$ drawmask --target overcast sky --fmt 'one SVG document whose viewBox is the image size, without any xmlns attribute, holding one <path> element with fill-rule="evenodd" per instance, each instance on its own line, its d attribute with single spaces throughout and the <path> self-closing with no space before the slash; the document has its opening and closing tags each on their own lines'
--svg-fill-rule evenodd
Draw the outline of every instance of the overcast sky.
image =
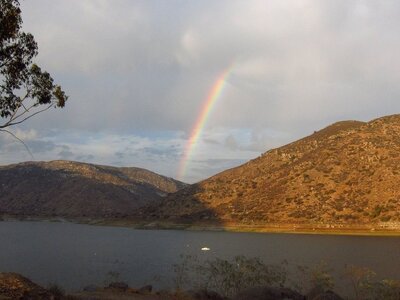
<svg viewBox="0 0 400 300">
<path fill-rule="evenodd" d="M 63 86 L 70 98 L 65 109 L 46 112 L 13 130 L 19 137 L 24 139 L 33 154 L 32 159 L 23 146 L 4 134 L 0 136 L 0 163 L 5 164 L 31 160 L 65 159 L 119 166 L 138 166 L 172 177 L 176 176 L 184 148 L 204 101 L 218 76 L 227 68 L 233 66 L 225 88 L 209 117 L 191 158 L 184 181 L 194 182 L 256 157 L 271 148 L 283 145 L 339 120 L 354 119 L 365 121 L 400 111 L 400 1 L 344 1 L 192 0 L 107 0 L 24 0 L 22 4 L 24 30 L 32 33 L 39 45 L 38 64 L 52 74 L 55 80 Z"/>
</svg>

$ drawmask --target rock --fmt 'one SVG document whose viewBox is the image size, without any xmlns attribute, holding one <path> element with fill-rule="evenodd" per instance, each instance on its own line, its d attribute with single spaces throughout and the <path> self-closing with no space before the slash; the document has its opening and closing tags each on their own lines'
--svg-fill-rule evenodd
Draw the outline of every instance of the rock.
<svg viewBox="0 0 400 300">
<path fill-rule="evenodd" d="M 122 291 L 126 291 L 129 287 L 127 283 L 123 282 L 113 282 L 109 284 L 107 288 L 110 289 L 112 289 Z"/>
<path fill-rule="evenodd" d="M 306 298 L 312 300 L 344 300 L 341 297 L 332 291 L 330 290 L 324 290 L 323 288 L 319 287 L 314 287 L 307 293 Z"/>
<path fill-rule="evenodd" d="M 138 289 L 138 293 L 143 294 L 147 294 L 152 292 L 152 285 L 146 285 Z"/>
<path fill-rule="evenodd" d="M 326 290 L 322 287 L 318 286 L 313 286 L 306 294 L 306 298 L 309 299 L 313 299 L 319 295 L 324 293 L 325 291 Z"/>
<path fill-rule="evenodd" d="M 239 293 L 233 300 L 250 300 L 248 299 L 257 300 L 304 300 L 307 298 L 297 292 L 287 288 L 283 288 L 261 287 L 254 287 Z"/>
<path fill-rule="evenodd" d="M 155 293 L 155 294 L 159 296 L 168 297 L 172 296 L 171 295 L 171 291 L 167 290 L 160 290 Z"/>
<path fill-rule="evenodd" d="M 311 299 L 312 300 L 343 300 L 345 299 L 341 297 L 332 291 L 326 291 L 322 293 Z"/>
<path fill-rule="evenodd" d="M 223 297 L 216 292 L 203 289 L 199 290 L 189 291 L 188 293 L 191 298 L 195 300 L 224 300 L 228 298 Z"/>
<path fill-rule="evenodd" d="M 88 292 L 94 292 L 98 290 L 99 288 L 98 286 L 94 285 L 87 285 L 89 286 L 85 286 L 83 289 L 83 291 Z"/>
<path fill-rule="evenodd" d="M 47 300 L 54 299 L 53 295 L 49 291 L 34 283 L 28 279 L 18 274 L 14 273 L 0 273 L 0 299 L 21 300 L 29 299 L 32 300 Z"/>
</svg>

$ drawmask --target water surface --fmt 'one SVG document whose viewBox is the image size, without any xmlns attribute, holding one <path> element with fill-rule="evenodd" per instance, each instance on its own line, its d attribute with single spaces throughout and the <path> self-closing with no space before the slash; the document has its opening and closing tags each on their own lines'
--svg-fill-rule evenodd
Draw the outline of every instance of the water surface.
<svg viewBox="0 0 400 300">
<path fill-rule="evenodd" d="M 290 265 L 298 264 L 310 266 L 323 260 L 329 263 L 340 274 L 346 264 L 368 267 L 384 278 L 400 279 L 400 238 L 394 237 L 338 236 L 219 232 L 166 230 L 136 230 L 128 228 L 83 225 L 68 223 L 6 221 L 0 223 L 0 272 L 18 272 L 45 286 L 50 283 L 57 283 L 69 290 L 77 290 L 90 284 L 102 284 L 118 274 L 119 278 L 136 287 L 150 283 L 159 288 L 171 288 L 173 275 L 172 264 L 180 262 L 180 254 L 196 255 L 203 259 L 218 257 L 228 259 L 238 255 L 253 257 L 257 256 L 262 258 L 264 262 L 272 264 L 287 260 Z M 208 247 L 211 251 L 201 251 L 201 247 Z M 114 272 L 112 276 L 106 274 Z"/>
</svg>

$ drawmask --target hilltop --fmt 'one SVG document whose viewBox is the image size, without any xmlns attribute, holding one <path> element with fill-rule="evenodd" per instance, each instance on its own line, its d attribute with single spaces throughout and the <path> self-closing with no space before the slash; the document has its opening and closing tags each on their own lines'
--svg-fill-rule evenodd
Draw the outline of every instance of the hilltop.
<svg viewBox="0 0 400 300">
<path fill-rule="evenodd" d="M 49 162 L 28 162 L 0 167 L 0 215 L 55 217 L 82 218 L 123 218 L 135 214 L 137 209 L 163 198 L 169 193 L 174 192 L 187 185 L 171 178 L 165 177 L 141 168 L 120 168 L 68 161 L 53 161 Z"/>
<path fill-rule="evenodd" d="M 333 228 L 400 230 L 400 115 L 391 115 L 367 122 L 344 121 L 333 124 L 306 137 L 282 147 L 270 150 L 242 165 L 225 171 L 191 186 L 140 168 L 119 168 L 67 161 L 30 162 L 0 167 L 0 215 L 79 218 L 87 218 L 91 220 L 118 220 L 120 224 L 158 227 L 214 226 L 218 228 L 230 228 L 263 230 L 267 228 L 285 228 L 289 230 L 301 228 L 323 228 L 329 231 Z"/>
<path fill-rule="evenodd" d="M 348 121 L 338 122 L 297 141 L 276 149 L 269 150 L 259 157 L 233 169 L 227 170 L 212 177 L 171 194 L 160 204 L 144 211 L 143 215 L 155 219 L 184 223 L 203 223 L 218 224 L 222 226 L 235 225 L 269 226 L 267 224 L 298 224 L 331 227 L 342 224 L 372 227 L 378 224 L 399 229 L 400 211 L 400 115 L 392 115 L 368 122 Z"/>
</svg>

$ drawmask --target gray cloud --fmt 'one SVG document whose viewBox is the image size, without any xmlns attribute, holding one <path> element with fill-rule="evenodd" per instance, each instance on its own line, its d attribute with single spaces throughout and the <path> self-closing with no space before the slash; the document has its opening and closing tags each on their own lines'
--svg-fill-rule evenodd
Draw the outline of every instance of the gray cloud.
<svg viewBox="0 0 400 300">
<path fill-rule="evenodd" d="M 83 162 L 92 162 L 95 158 L 95 156 L 91 154 L 80 154 L 82 155 L 77 155 L 75 156 L 75 160 Z"/>
<path fill-rule="evenodd" d="M 220 143 L 219 141 L 212 139 L 208 138 L 204 138 L 203 141 L 208 144 L 217 145 L 221 144 Z"/>
<path fill-rule="evenodd" d="M 0 132 L 0 151 L 7 155 L 10 153 L 19 154 L 26 153 L 30 155 L 30 153 L 35 154 L 45 153 L 53 150 L 57 147 L 53 142 L 45 140 L 41 140 L 37 135 L 36 131 L 27 131 L 17 130 L 15 131 L 11 130 L 12 135 L 6 132 Z"/>
<path fill-rule="evenodd" d="M 61 83 L 71 97 L 66 109 L 48 112 L 29 121 L 22 129 L 33 129 L 42 135 L 31 145 L 39 157 L 52 159 L 73 152 L 76 159 L 111 163 L 136 164 L 173 176 L 183 152 L 184 146 L 214 83 L 223 70 L 231 66 L 231 73 L 222 92 L 209 116 L 200 141 L 196 147 L 194 160 L 220 159 L 225 154 L 230 159 L 250 159 L 265 151 L 301 137 L 338 120 L 349 119 L 367 120 L 383 115 L 399 112 L 400 46 L 400 3 L 396 1 L 358 1 L 354 0 L 300 1 L 229 0 L 161 1 L 97 1 L 83 0 L 65 1 L 38 0 L 22 2 L 24 28 L 34 34 L 39 46 L 38 62 Z M 210 169 L 194 166 L 187 176 L 193 180 L 210 176 Z M 10 146 L 0 139 L 2 162 L 11 161 Z M 74 145 L 73 151 L 59 148 L 65 144 Z M 176 149 L 168 149 L 171 144 L 178 145 Z M 25 154 L 21 154 L 19 160 L 26 159 Z M 55 132 L 50 137 L 49 127 Z"/>
<path fill-rule="evenodd" d="M 74 153 L 71 151 L 67 150 L 63 150 L 59 152 L 58 155 L 61 159 L 66 160 L 72 159 L 74 157 Z"/>
<path fill-rule="evenodd" d="M 156 156 L 169 157 L 173 157 L 177 158 L 178 156 L 177 148 L 176 150 L 174 147 L 163 148 L 147 147 L 146 147 L 138 150 L 141 151 L 141 152 Z"/>
<path fill-rule="evenodd" d="M 238 148 L 238 144 L 236 140 L 233 135 L 228 135 L 225 140 L 225 146 L 232 150 L 236 150 Z"/>
<path fill-rule="evenodd" d="M 123 159 L 125 155 L 125 153 L 118 151 L 116 152 L 115 153 L 115 157 L 116 155 L 119 159 Z"/>
<path fill-rule="evenodd" d="M 52 120 L 61 119 L 57 126 L 85 128 L 100 130 L 112 127 L 120 130 L 145 129 L 156 130 L 165 129 L 189 131 L 216 77 L 224 69 L 233 62 L 232 77 L 210 121 L 210 126 L 214 125 L 241 128 L 263 127 L 294 131 L 299 135 L 338 119 L 349 118 L 367 119 L 399 110 L 398 69 L 400 62 L 396 55 L 400 49 L 399 20 L 400 4 L 394 1 L 298 1 L 294 4 L 287 1 L 191 1 L 183 5 L 181 1 L 171 1 L 164 5 L 156 1 L 120 1 L 118 5 L 106 1 L 95 5 L 90 1 L 55 2 L 48 0 L 39 0 L 34 3 L 23 3 L 25 26 L 34 32 L 40 44 L 40 61 L 63 79 L 72 97 L 66 112 L 49 115 Z M 52 11 L 52 17 L 48 17 L 47 10 Z M 34 123 L 40 127 L 41 120 Z"/>
<path fill-rule="evenodd" d="M 37 153 L 48 152 L 53 150 L 57 147 L 56 146 L 53 142 L 49 141 L 41 140 L 32 140 L 26 143 L 31 152 L 33 153 Z"/>
</svg>

